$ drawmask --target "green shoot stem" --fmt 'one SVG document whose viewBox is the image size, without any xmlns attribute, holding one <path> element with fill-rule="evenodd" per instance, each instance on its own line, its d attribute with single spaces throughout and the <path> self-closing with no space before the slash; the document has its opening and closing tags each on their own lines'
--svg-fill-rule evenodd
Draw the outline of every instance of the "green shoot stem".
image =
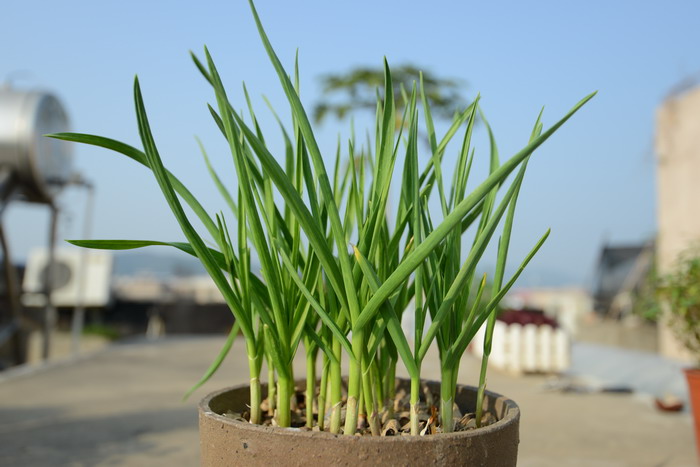
<svg viewBox="0 0 700 467">
<path fill-rule="evenodd" d="M 357 358 L 351 360 L 349 365 L 348 386 L 348 396 L 346 404 L 346 417 L 344 429 L 344 433 L 351 435 L 356 432 L 358 417 L 358 406 L 360 394 L 362 387 L 362 369 L 360 360 L 365 347 L 364 330 L 360 330 L 353 333 L 352 340 L 352 345 L 353 353 Z"/>
<path fill-rule="evenodd" d="M 418 406 L 420 401 L 421 383 L 420 377 L 412 377 L 411 380 L 410 405 L 410 421 L 411 435 L 416 436 L 419 434 L 419 425 L 418 414 L 419 408 Z"/>
<path fill-rule="evenodd" d="M 340 433 L 342 401 L 342 381 L 340 360 L 341 352 L 341 344 L 337 339 L 333 339 L 333 353 L 338 357 L 335 362 L 331 361 L 330 366 L 330 378 L 331 392 L 330 397 L 331 409 L 330 432 L 336 434 Z"/>
<path fill-rule="evenodd" d="M 315 392 L 316 378 L 316 354 L 313 352 L 308 352 L 306 358 L 306 391 L 305 395 L 306 411 L 306 426 L 309 428 L 313 428 L 314 421 L 313 414 L 313 409 Z"/>
<path fill-rule="evenodd" d="M 480 374 L 479 383 L 477 394 L 476 405 L 476 426 L 480 428 L 483 414 L 483 402 L 486 384 L 486 377 L 488 362 L 488 355 L 484 354 L 482 357 Z"/>
<path fill-rule="evenodd" d="M 371 370 L 365 358 L 362 358 L 362 389 L 364 397 L 366 412 L 371 432 L 373 436 L 379 436 L 381 432 L 380 422 L 379 419 L 377 402 L 372 390 L 373 383 L 371 375 Z"/>
<path fill-rule="evenodd" d="M 389 367 L 384 381 L 385 383 L 384 393 L 385 395 L 385 409 L 386 409 L 388 418 L 392 418 L 394 415 L 394 403 L 396 392 L 396 367 L 397 361 L 396 359 L 392 359 L 389 364 Z"/>
<path fill-rule="evenodd" d="M 454 429 L 453 411 L 455 388 L 453 382 L 453 368 L 448 366 L 442 368 L 441 373 L 441 386 L 440 397 L 441 401 L 440 414 L 442 431 L 445 433 L 451 433 Z"/>
<path fill-rule="evenodd" d="M 329 363 L 328 358 L 324 354 L 323 359 L 324 365 L 323 365 L 320 384 L 319 390 L 319 394 L 317 402 L 318 408 L 318 419 L 317 423 L 320 431 L 324 431 L 325 427 L 326 396 L 328 389 Z"/>
<path fill-rule="evenodd" d="M 374 389 L 374 402 L 378 410 L 382 409 L 385 403 L 384 394 L 385 394 L 384 389 L 383 381 L 380 375 L 379 365 L 378 365 L 376 360 L 369 362 L 370 373 L 373 387 Z"/>
<path fill-rule="evenodd" d="M 271 361 L 268 359 L 268 413 L 273 416 L 276 408 L 276 402 L 277 397 L 276 390 L 275 371 Z"/>
<path fill-rule="evenodd" d="M 248 353 L 250 387 L 250 423 L 256 424 L 260 424 L 262 419 L 260 406 L 261 402 L 261 385 L 259 375 L 260 377 L 260 366 L 259 362 L 260 356 L 255 354 L 255 350 L 253 346 L 249 346 Z"/>
<path fill-rule="evenodd" d="M 250 381 L 250 423 L 255 424 L 260 424 L 262 419 L 260 406 L 261 402 L 261 386 L 260 382 L 259 377 L 253 375 L 251 370 Z"/>
<path fill-rule="evenodd" d="M 280 373 L 278 376 L 278 380 L 277 384 L 278 388 L 277 417 L 277 424 L 281 427 L 291 427 L 291 402 L 293 394 L 293 381 Z"/>
</svg>

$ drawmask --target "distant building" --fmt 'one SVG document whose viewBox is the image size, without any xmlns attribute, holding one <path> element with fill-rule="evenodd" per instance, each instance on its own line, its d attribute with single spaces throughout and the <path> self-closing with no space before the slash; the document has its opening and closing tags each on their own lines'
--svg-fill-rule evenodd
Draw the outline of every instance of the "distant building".
<svg viewBox="0 0 700 467">
<path fill-rule="evenodd" d="M 125 301 L 163 303 L 174 303 L 182 301 L 198 305 L 225 304 L 225 300 L 213 280 L 208 276 L 203 275 L 184 277 L 173 277 L 165 279 L 147 275 L 138 275 L 134 276 L 124 276 L 117 278 L 114 282 L 114 293 L 117 298 Z"/>
<path fill-rule="evenodd" d="M 595 312 L 602 317 L 622 318 L 631 313 L 635 298 L 648 283 L 649 274 L 653 266 L 655 249 L 653 241 L 642 245 L 620 245 L 616 246 L 606 245 L 602 248 L 594 277 L 593 296 Z"/>
<path fill-rule="evenodd" d="M 684 85 L 667 97 L 658 109 L 657 118 L 656 150 L 658 158 L 657 175 L 658 235 L 657 242 L 657 259 L 659 272 L 664 275 L 672 270 L 680 254 L 700 242 L 700 210 L 697 203 L 700 198 L 700 86 L 693 87 Z M 688 359 L 689 355 L 680 347 L 676 338 L 667 326 L 661 325 L 659 334 L 660 344 L 660 352 L 665 355 Z"/>
</svg>

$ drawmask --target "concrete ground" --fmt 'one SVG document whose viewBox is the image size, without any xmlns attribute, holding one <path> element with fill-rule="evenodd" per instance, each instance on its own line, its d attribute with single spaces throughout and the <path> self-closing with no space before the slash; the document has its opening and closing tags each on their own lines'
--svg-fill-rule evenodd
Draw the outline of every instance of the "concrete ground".
<svg viewBox="0 0 700 467">
<path fill-rule="evenodd" d="M 193 337 L 118 344 L 86 357 L 0 373 L 0 466 L 198 466 L 197 399 L 216 388 L 246 382 L 247 370 L 243 341 L 237 341 L 218 374 L 188 401 L 181 402 L 182 395 L 202 374 L 223 343 L 223 338 Z M 648 398 L 632 395 L 562 393 L 545 390 L 546 377 L 514 377 L 491 370 L 489 377 L 489 388 L 516 399 L 522 411 L 519 465 L 525 467 L 584 466 L 697 466 L 691 421 L 688 413 L 667 414 L 656 411 Z M 460 374 L 461 382 L 474 383 L 478 374 L 478 362 L 466 355 Z M 425 377 L 436 379 L 439 371 L 425 366 Z"/>
<path fill-rule="evenodd" d="M 73 354 L 73 340 L 71 332 L 54 330 L 51 335 L 49 361 L 63 360 Z M 90 354 L 102 349 L 110 344 L 109 340 L 103 336 L 91 334 L 83 334 L 80 338 L 78 352 Z M 43 337 L 39 331 L 34 331 L 29 335 L 28 352 L 28 363 L 33 364 L 42 364 L 42 359 Z"/>
</svg>

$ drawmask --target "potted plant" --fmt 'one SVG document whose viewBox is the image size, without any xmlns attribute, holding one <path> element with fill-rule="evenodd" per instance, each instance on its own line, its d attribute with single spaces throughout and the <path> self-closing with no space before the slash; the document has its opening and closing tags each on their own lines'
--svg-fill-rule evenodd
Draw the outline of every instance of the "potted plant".
<svg viewBox="0 0 700 467">
<path fill-rule="evenodd" d="M 199 406 L 204 465 L 392 463 L 400 462 L 459 463 L 514 465 L 517 458 L 519 410 L 514 402 L 485 390 L 486 372 L 497 305 L 547 238 L 548 230 L 534 245 L 511 277 L 505 277 L 506 261 L 518 195 L 531 154 L 594 95 L 587 96 L 553 126 L 544 130 L 540 114 L 522 151 L 501 162 L 491 129 L 481 112 L 478 98 L 454 118 L 444 136 L 437 135 L 421 82 L 404 91 L 404 103 L 395 103 L 392 91 L 378 94 L 374 140 L 361 145 L 354 137 L 336 149 L 334 169 L 329 171 L 299 97 L 298 68 L 290 77 L 273 50 L 252 2 L 249 3 L 263 43 L 293 111 L 290 129 L 277 117 L 285 147 L 282 163 L 273 155 L 245 90 L 247 116 L 235 109 L 209 52 L 192 60 L 213 89 L 217 105 L 208 108 L 229 146 L 238 186 L 231 193 L 201 150 L 214 182 L 232 211 L 211 216 L 188 189 L 164 167 L 150 128 L 137 78 L 134 88 L 137 119 L 143 151 L 108 138 L 82 134 L 56 134 L 51 137 L 104 147 L 130 157 L 152 171 L 186 238 L 186 243 L 115 240 L 72 241 L 78 246 L 122 250 L 155 245 L 169 245 L 199 258 L 228 303 L 237 323 L 219 355 L 195 389 L 217 369 L 239 329 L 245 339 L 251 383 L 243 388 L 230 388 L 208 395 Z M 474 335 L 483 324 L 488 328 L 478 388 L 457 385 L 459 362 Z M 471 179 L 473 129 L 478 117 L 484 124 L 490 139 L 489 174 L 478 183 Z M 441 382 L 422 382 L 421 369 L 430 345 L 438 345 Z M 476 267 L 499 230 L 495 272 L 491 278 L 477 274 Z M 295 380 L 292 362 L 301 347 L 307 362 L 305 380 Z M 194 229 L 182 205 L 184 201 L 207 230 L 212 246 Z M 426 160 L 419 158 L 419 109 L 430 146 Z M 400 325 L 404 313 L 414 313 L 415 328 L 407 334 Z M 251 271 L 251 249 L 261 264 L 260 276 Z M 410 378 L 396 382 L 396 365 L 404 366 Z M 443 167 L 448 149 L 457 155 L 453 167 Z M 392 184 L 399 186 L 399 202 L 389 203 Z M 392 89 L 391 70 L 385 62 L 385 89 Z M 344 361 L 349 366 L 346 379 L 341 372 Z M 433 213 L 431 200 L 435 200 L 439 214 Z M 265 362 L 267 384 L 261 384 Z M 348 164 L 340 163 L 345 152 Z"/>
<path fill-rule="evenodd" d="M 681 255 L 673 271 L 660 279 L 660 283 L 657 290 L 668 316 L 669 322 L 678 338 L 696 360 L 696 365 L 700 360 L 700 255 L 696 249 L 687 251 Z M 696 366 L 684 370 L 688 384 L 690 400 L 693 414 L 696 437 L 696 444 L 700 450 L 700 368 Z"/>
</svg>

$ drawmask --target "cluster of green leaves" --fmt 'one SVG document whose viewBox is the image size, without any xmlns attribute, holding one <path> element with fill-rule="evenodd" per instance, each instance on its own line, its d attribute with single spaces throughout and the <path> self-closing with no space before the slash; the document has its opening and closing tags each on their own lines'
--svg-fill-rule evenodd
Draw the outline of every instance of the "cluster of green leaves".
<svg viewBox="0 0 700 467">
<path fill-rule="evenodd" d="M 700 257 L 696 248 L 682 254 L 673 271 L 660 279 L 657 291 L 662 303 L 667 304 L 669 313 L 670 322 L 680 340 L 694 356 L 696 360 L 700 362 Z"/>
<path fill-rule="evenodd" d="M 198 257 L 225 298 L 237 322 L 225 346 L 198 386 L 219 368 L 239 328 L 245 339 L 250 371 L 251 423 L 262 420 L 260 377 L 264 361 L 267 365 L 271 407 L 280 426 L 290 426 L 294 387 L 293 360 L 300 346 L 305 350 L 307 365 L 307 424 L 340 433 L 345 411 L 344 434 L 355 433 L 360 412 L 366 415 L 373 433 L 379 434 L 379 413 L 392 410 L 397 362 L 401 361 L 411 378 L 411 433 L 417 433 L 421 367 L 430 345 L 437 341 L 442 373 L 442 431 L 452 431 L 452 408 L 460 359 L 477 330 L 485 323 L 492 331 L 497 305 L 547 237 L 547 231 L 506 282 L 504 273 L 516 202 L 531 154 L 593 96 L 588 96 L 545 132 L 538 117 L 529 142 L 516 154 L 502 163 L 489 127 L 491 145 L 489 174 L 469 192 L 470 172 L 475 153 L 470 140 L 479 110 L 478 98 L 454 118 L 446 133 L 438 139 L 423 81 L 402 89 L 404 108 L 398 109 L 392 91 L 377 99 L 374 141 L 359 147 L 354 137 L 336 150 L 335 167 L 328 171 L 307 115 L 299 99 L 298 66 L 291 78 L 274 52 L 251 1 L 251 8 L 263 43 L 289 102 L 292 114 L 290 131 L 277 118 L 285 144 L 283 166 L 272 154 L 244 87 L 248 116 L 234 109 L 210 53 L 205 48 L 204 61 L 193 55 L 194 62 L 214 91 L 216 105 L 208 110 L 227 142 L 235 169 L 236 189 L 234 196 L 201 149 L 213 181 L 230 207 L 229 221 L 235 220 L 235 231 L 229 229 L 225 213 L 211 217 L 194 196 L 163 164 L 149 125 L 138 81 L 133 90 L 143 151 L 107 138 L 67 132 L 52 137 L 104 147 L 132 158 L 152 171 L 188 242 L 105 240 L 72 242 L 90 248 L 125 249 L 164 244 Z M 476 277 L 475 269 L 499 227 L 501 231 L 490 299 L 484 300 L 486 277 Z M 458 134 L 461 138 L 449 186 L 444 180 L 443 157 Z M 419 107 L 431 148 L 423 168 L 419 162 Z M 184 201 L 207 229 L 213 247 L 195 230 L 182 207 Z M 408 336 L 400 325 L 403 313 L 415 312 L 415 329 Z M 394 212 L 390 212 L 390 191 L 395 180 L 400 179 L 400 196 Z M 434 219 L 427 206 L 432 195 L 439 198 L 442 219 Z M 347 397 L 343 401 L 341 363 L 348 361 Z M 261 264 L 260 277 L 251 270 L 251 246 Z M 393 89 L 392 73 L 385 62 L 384 89 Z M 480 385 L 483 392 L 490 339 L 489 331 Z M 474 234 L 471 247 L 462 252 L 465 232 Z M 322 360 L 320 382 L 315 378 L 318 359 Z M 345 151 L 348 164 L 340 163 Z"/>
</svg>

